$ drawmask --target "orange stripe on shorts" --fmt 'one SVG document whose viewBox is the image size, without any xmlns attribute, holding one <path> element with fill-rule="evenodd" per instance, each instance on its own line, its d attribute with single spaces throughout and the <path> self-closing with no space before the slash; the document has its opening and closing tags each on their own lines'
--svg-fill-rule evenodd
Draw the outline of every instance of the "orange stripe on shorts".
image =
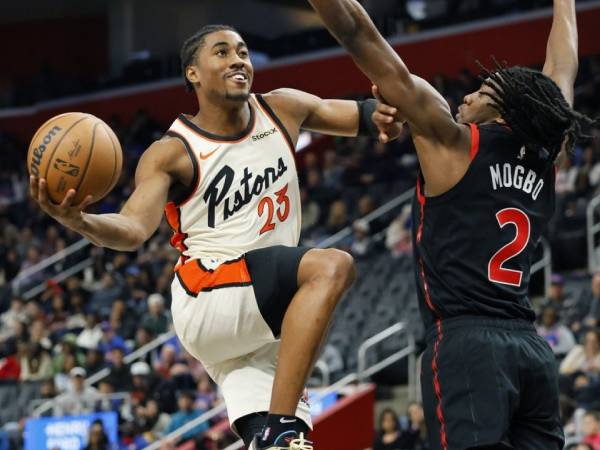
<svg viewBox="0 0 600 450">
<path fill-rule="evenodd" d="M 231 261 L 225 262 L 216 269 L 213 270 L 204 268 L 199 260 L 191 260 L 180 266 L 176 270 L 176 275 L 184 288 L 189 295 L 196 296 L 202 291 L 209 291 L 220 288 L 231 287 L 247 286 L 251 284 L 251 279 L 244 257 Z"/>
</svg>

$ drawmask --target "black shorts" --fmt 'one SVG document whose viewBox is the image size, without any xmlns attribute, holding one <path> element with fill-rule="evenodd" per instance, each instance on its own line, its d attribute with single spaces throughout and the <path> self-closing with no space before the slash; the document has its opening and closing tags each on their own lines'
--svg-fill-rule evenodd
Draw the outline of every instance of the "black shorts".
<svg viewBox="0 0 600 450">
<path fill-rule="evenodd" d="M 538 336 L 532 324 L 526 321 L 475 317 L 460 317 L 441 321 L 427 332 L 428 345 L 422 359 L 422 395 L 429 438 L 432 450 L 501 449 L 530 450 L 563 450 L 564 437 L 559 415 L 558 369 L 553 352 L 544 340 Z"/>
<path fill-rule="evenodd" d="M 311 249 L 307 247 L 272 246 L 247 252 L 244 257 L 252 280 L 252 284 L 260 312 L 275 337 L 279 337 L 285 313 L 298 288 L 297 278 L 300 262 L 305 253 Z"/>
</svg>

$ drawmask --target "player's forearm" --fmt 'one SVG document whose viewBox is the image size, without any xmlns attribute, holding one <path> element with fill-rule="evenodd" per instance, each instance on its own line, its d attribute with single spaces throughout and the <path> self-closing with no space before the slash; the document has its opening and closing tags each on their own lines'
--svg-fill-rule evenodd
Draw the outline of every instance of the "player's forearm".
<svg viewBox="0 0 600 450">
<path fill-rule="evenodd" d="M 145 240 L 144 230 L 139 227 L 134 220 L 122 214 L 88 214 L 82 213 L 82 223 L 77 227 L 76 231 L 98 246 L 105 247 L 121 251 L 133 251 L 139 248 Z"/>
<path fill-rule="evenodd" d="M 559 70 L 565 72 L 575 78 L 578 66 L 578 38 L 576 18 L 576 10 L 574 0 L 554 0 L 554 6 L 552 26 L 548 40 L 546 52 L 546 62 L 544 68 L 544 73 L 551 73 Z"/>
</svg>

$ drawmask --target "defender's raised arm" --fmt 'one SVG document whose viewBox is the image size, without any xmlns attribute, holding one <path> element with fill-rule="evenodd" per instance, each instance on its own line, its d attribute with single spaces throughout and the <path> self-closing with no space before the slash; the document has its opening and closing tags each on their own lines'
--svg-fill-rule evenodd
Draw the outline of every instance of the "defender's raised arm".
<svg viewBox="0 0 600 450">
<path fill-rule="evenodd" d="M 378 32 L 365 10 L 355 0 L 309 0 L 312 5 L 322 18 L 328 29 L 349 52 L 358 66 L 373 83 L 377 85 L 383 97 L 391 105 L 397 108 L 401 117 L 406 118 L 414 134 L 420 135 L 432 142 L 450 146 L 455 145 L 461 136 L 460 129 L 452 117 L 449 106 L 443 97 L 426 81 L 412 74 L 399 56 Z"/>
<path fill-rule="evenodd" d="M 547 44 L 546 55 L 546 59 L 544 64 L 543 73 L 551 78 L 560 88 L 567 101 L 572 107 L 574 98 L 574 83 L 576 78 L 578 67 L 578 38 L 575 3 L 574 0 L 554 0 L 553 21 Z"/>
</svg>

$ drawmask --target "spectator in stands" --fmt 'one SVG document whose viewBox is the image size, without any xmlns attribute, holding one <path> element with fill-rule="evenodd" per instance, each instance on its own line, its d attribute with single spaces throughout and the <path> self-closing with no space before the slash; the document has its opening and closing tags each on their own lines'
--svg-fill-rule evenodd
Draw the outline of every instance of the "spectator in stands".
<svg viewBox="0 0 600 450">
<path fill-rule="evenodd" d="M 379 417 L 379 425 L 377 434 L 373 443 L 372 450 L 392 450 L 403 449 L 401 438 L 401 431 L 398 417 L 395 411 L 389 408 L 385 408 L 381 413 Z"/>
<path fill-rule="evenodd" d="M 391 223 L 386 232 L 386 237 L 385 244 L 387 249 L 391 252 L 392 256 L 396 258 L 405 255 L 411 254 L 412 248 L 411 231 L 410 227 L 411 213 L 410 205 L 406 205 L 396 219 Z"/>
<path fill-rule="evenodd" d="M 20 362 L 21 371 L 20 372 L 20 380 L 24 382 L 31 381 L 41 381 L 50 379 L 53 375 L 52 366 L 52 361 L 50 357 L 40 344 L 36 343 L 30 343 L 25 345 L 24 349 L 24 353 L 21 357 Z"/>
<path fill-rule="evenodd" d="M 189 391 L 181 391 L 178 396 L 178 411 L 171 416 L 171 420 L 164 433 L 168 434 L 201 415 L 206 411 L 194 408 L 195 394 Z M 182 435 L 182 440 L 187 440 L 193 438 L 197 438 L 209 428 L 208 421 L 193 428 Z"/>
<path fill-rule="evenodd" d="M 564 375 L 571 375 L 579 372 L 588 373 L 594 375 L 600 375 L 600 333 L 594 329 L 585 333 L 583 345 L 576 345 L 567 355 L 560 365 L 560 373 Z"/>
<path fill-rule="evenodd" d="M 596 272 L 592 278 L 591 287 L 592 296 L 589 309 L 583 318 L 581 322 L 577 321 L 571 326 L 575 331 L 579 331 L 582 327 L 593 328 L 600 325 L 600 272 Z"/>
<path fill-rule="evenodd" d="M 81 367 L 74 367 L 69 373 L 71 383 L 70 388 L 66 393 L 58 397 L 54 405 L 54 416 L 77 415 L 92 413 L 99 398 L 98 391 L 93 387 L 85 385 L 86 370 Z"/>
<path fill-rule="evenodd" d="M 70 367 L 65 370 L 65 361 L 67 357 L 72 356 L 74 360 L 74 366 L 82 366 L 85 362 L 85 355 L 77 349 L 76 342 L 76 335 L 69 333 L 63 336 L 60 345 L 60 350 L 54 357 L 52 362 L 53 368 L 55 374 L 63 372 L 66 373 L 73 367 Z"/>
<path fill-rule="evenodd" d="M 566 325 L 569 326 L 578 319 L 579 311 L 575 300 L 565 295 L 564 288 L 564 277 L 558 274 L 553 274 L 551 277 L 551 283 L 548 297 L 542 306 L 542 307 L 549 306 L 553 306 L 558 314 Z"/>
<path fill-rule="evenodd" d="M 106 377 L 98 382 L 98 399 L 93 409 L 97 412 L 107 412 L 112 411 L 118 413 L 123 403 L 123 399 L 115 398 L 112 396 L 115 392 L 115 388 L 112 382 L 110 377 Z"/>
<path fill-rule="evenodd" d="M 165 310 L 165 299 L 160 293 L 154 293 L 149 295 L 147 300 L 148 306 L 148 312 L 142 318 L 141 325 L 153 332 L 151 333 L 157 336 L 168 331 L 169 325 L 171 321 L 170 316 Z"/>
<path fill-rule="evenodd" d="M 88 444 L 82 450 L 109 450 L 109 440 L 101 420 L 95 420 L 92 424 L 89 431 L 88 440 Z"/>
<path fill-rule="evenodd" d="M 78 366 L 76 358 L 74 354 L 68 354 L 64 356 L 62 362 L 62 366 L 57 370 L 56 366 L 54 369 L 55 371 L 53 380 L 57 390 L 60 392 L 66 392 L 70 387 L 71 383 L 71 379 L 69 375 L 70 370 Z"/>
<path fill-rule="evenodd" d="M 0 354 L 0 384 L 14 384 L 19 381 L 21 368 L 20 365 L 20 359 L 17 354 L 16 343 L 13 339 L 5 343 Z"/>
<path fill-rule="evenodd" d="M 69 299 L 69 305 L 70 309 L 65 323 L 66 329 L 79 332 L 86 325 L 85 302 L 84 298 L 82 294 L 78 292 L 72 292 L 66 291 Z"/>
<path fill-rule="evenodd" d="M 195 403 L 195 408 L 205 411 L 212 409 L 215 406 L 217 398 L 216 392 L 210 378 L 205 371 L 200 378 L 197 383 L 197 387 Z"/>
<path fill-rule="evenodd" d="M 134 337 L 136 328 L 139 325 L 135 314 L 131 308 L 130 309 L 122 299 L 118 299 L 113 302 L 110 319 L 111 328 L 113 329 L 116 334 L 124 339 L 131 339 Z"/>
<path fill-rule="evenodd" d="M 116 392 L 122 392 L 129 391 L 132 386 L 129 367 L 124 362 L 124 358 L 126 350 L 124 345 L 114 345 L 110 352 L 111 356 L 110 361 L 111 361 L 109 377 L 111 383 L 114 387 Z"/>
<path fill-rule="evenodd" d="M 564 357 L 576 344 L 574 336 L 569 329 L 559 321 L 558 315 L 554 306 L 546 306 L 542 311 L 540 322 L 537 326 L 537 331 L 539 335 L 545 339 L 550 346 L 557 357 Z"/>
<path fill-rule="evenodd" d="M 103 333 L 100 341 L 98 345 L 98 349 L 104 354 L 104 357 L 107 362 L 111 362 L 111 352 L 113 348 L 118 347 L 123 348 L 126 353 L 126 347 L 125 342 L 122 337 L 116 335 L 109 321 L 106 321 L 101 324 L 101 329 Z"/>
<path fill-rule="evenodd" d="M 90 305 L 92 305 L 93 311 L 98 313 L 101 316 L 108 316 L 111 311 L 113 302 L 121 296 L 123 288 L 116 282 L 116 274 L 107 272 L 102 275 L 99 289 L 93 293 L 90 299 Z"/>
<path fill-rule="evenodd" d="M 301 230 L 304 235 L 310 234 L 310 233 L 319 223 L 321 215 L 321 210 L 317 202 L 311 198 L 306 188 L 302 187 L 300 191 L 301 201 L 301 212 L 302 216 L 301 221 Z"/>
<path fill-rule="evenodd" d="M 331 205 L 329 209 L 329 213 L 326 225 L 326 233 L 330 235 L 334 234 L 340 231 L 346 227 L 350 224 L 348 216 L 346 203 L 342 200 L 335 200 Z"/>
<path fill-rule="evenodd" d="M 170 416 L 164 412 L 161 411 L 158 404 L 155 400 L 151 399 L 146 402 L 144 413 L 146 423 L 149 430 L 155 438 L 163 436 L 171 420 Z"/>
<path fill-rule="evenodd" d="M 368 256 L 373 249 L 373 241 L 370 235 L 370 224 L 365 220 L 359 219 L 354 221 L 353 228 L 352 243 L 351 241 L 350 251 L 352 255 L 358 258 L 363 258 Z"/>
<path fill-rule="evenodd" d="M 334 192 L 339 190 L 341 185 L 341 179 L 343 170 L 338 160 L 335 150 L 329 149 L 323 153 L 322 180 L 324 186 L 334 191 Z"/>
<path fill-rule="evenodd" d="M 10 337 L 14 336 L 18 321 L 22 321 L 26 319 L 25 306 L 24 308 L 25 303 L 22 298 L 16 297 L 11 300 L 9 309 L 0 315 L 0 342 Z"/>
<path fill-rule="evenodd" d="M 136 399 L 139 404 L 143 403 L 153 397 L 153 393 L 156 386 L 160 381 L 157 378 L 152 372 L 150 366 L 144 361 L 137 361 L 131 365 L 130 370 L 132 385 L 132 397 Z"/>
<path fill-rule="evenodd" d="M 84 367 L 89 374 L 92 375 L 96 373 L 105 367 L 103 353 L 96 348 L 89 348 L 86 353 L 85 362 Z"/>
<path fill-rule="evenodd" d="M 88 313 L 85 318 L 85 324 L 84 329 L 80 333 L 77 338 L 76 342 L 79 347 L 87 349 L 93 349 L 97 348 L 103 335 L 103 331 L 98 323 L 98 316 L 94 313 Z"/>
<path fill-rule="evenodd" d="M 582 442 L 591 446 L 593 450 L 600 450 L 600 412 L 596 411 L 588 411 L 584 415 L 582 423 L 582 429 L 584 437 Z"/>
<path fill-rule="evenodd" d="M 159 359 L 154 363 L 154 370 L 162 376 L 163 378 L 168 379 L 170 378 L 170 372 L 171 368 L 177 361 L 177 350 L 175 346 L 171 344 L 164 344 L 161 350 Z"/>
</svg>

